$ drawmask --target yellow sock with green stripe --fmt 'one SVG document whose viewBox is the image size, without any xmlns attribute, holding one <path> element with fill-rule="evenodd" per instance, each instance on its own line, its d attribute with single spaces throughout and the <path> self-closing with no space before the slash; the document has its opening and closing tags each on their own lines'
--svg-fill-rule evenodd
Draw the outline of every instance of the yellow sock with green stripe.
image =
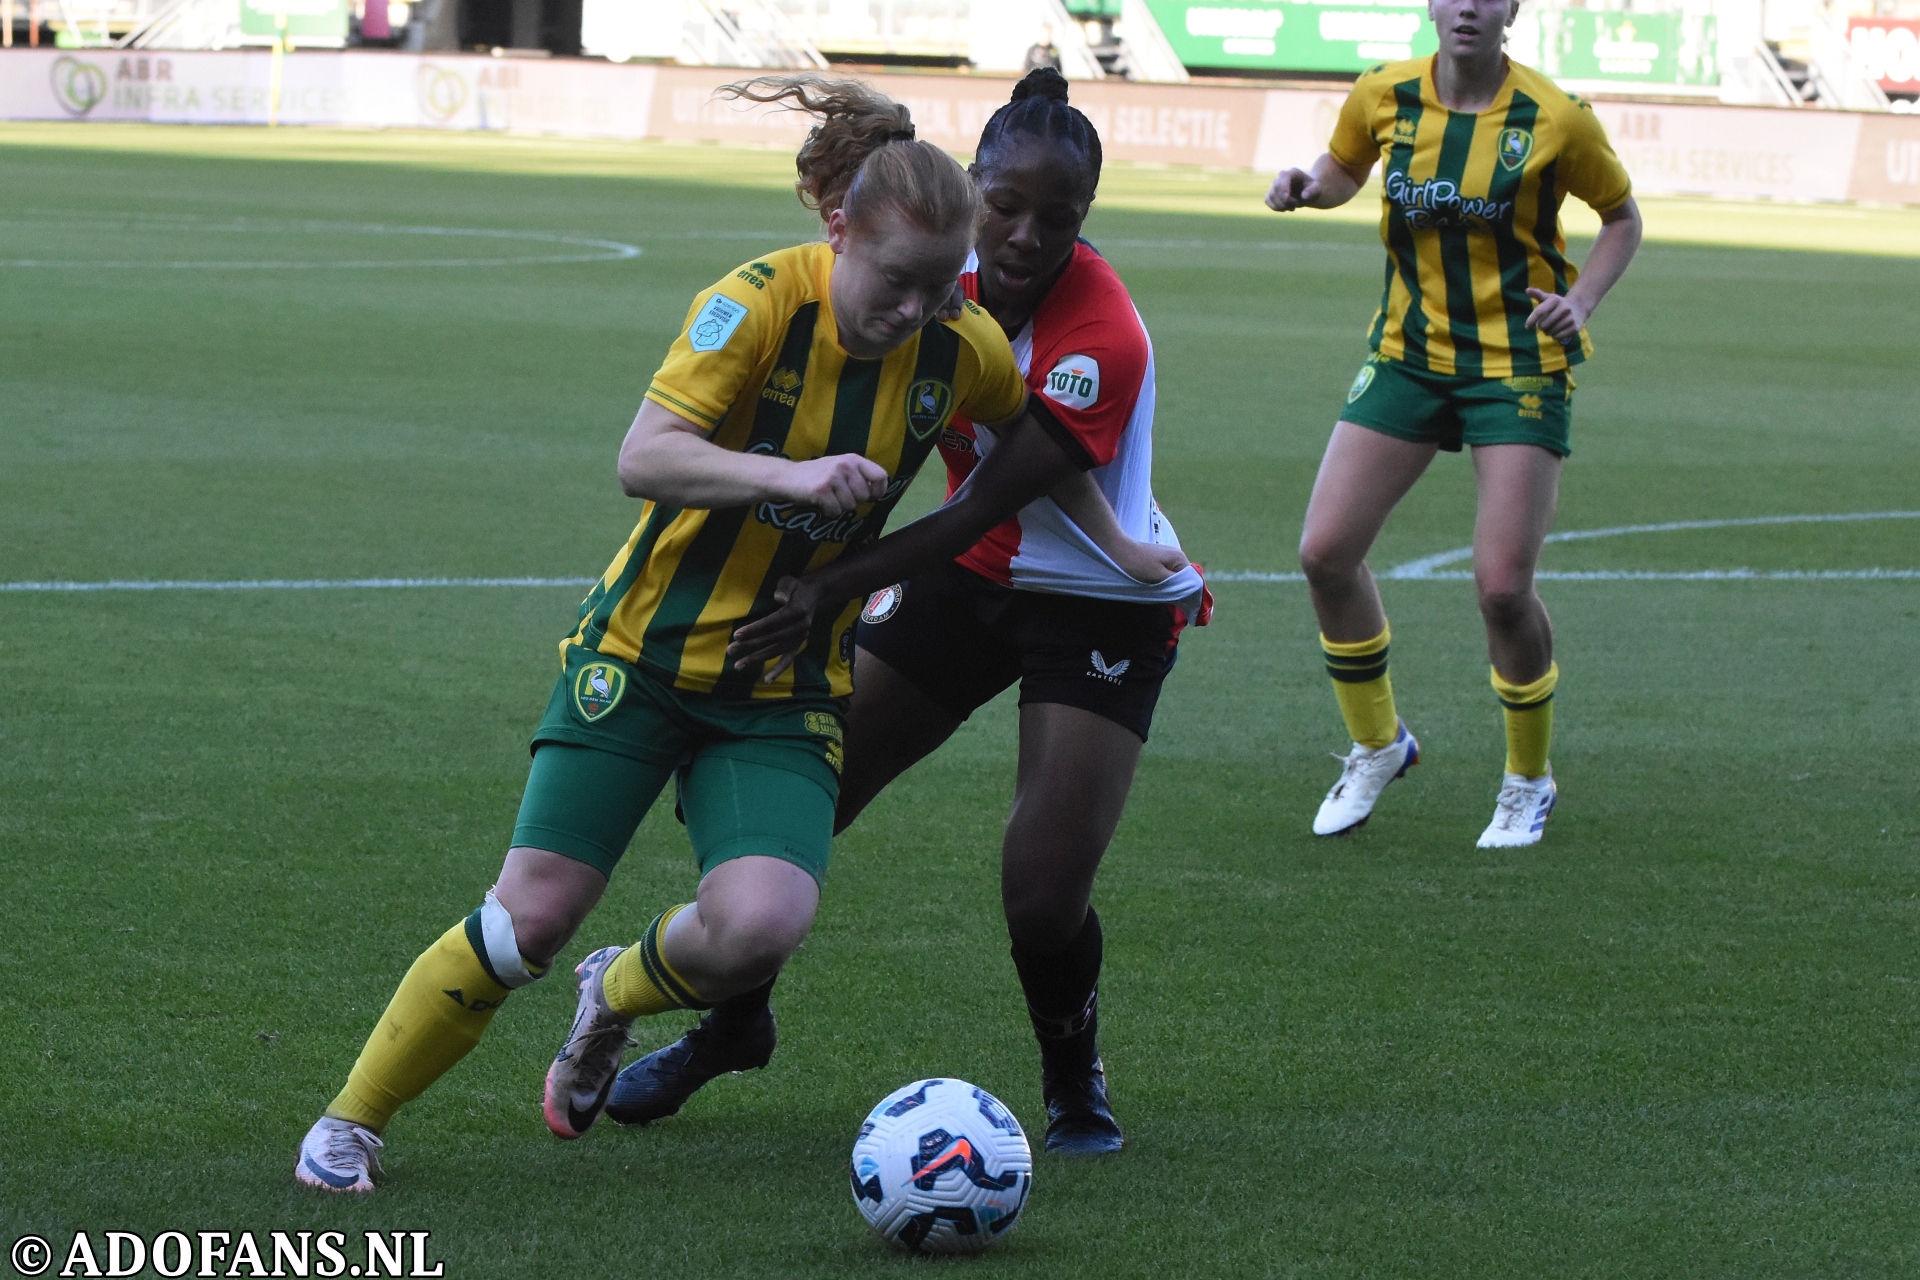
<svg viewBox="0 0 1920 1280">
<path fill-rule="evenodd" d="M 356 1061 L 345 1086 L 325 1114 L 380 1131 L 403 1104 L 414 1099 L 476 1045 L 510 989 L 491 977 L 471 940 L 468 922 L 462 921 L 444 934 L 411 965 Z"/>
<path fill-rule="evenodd" d="M 1399 723 L 1388 667 L 1390 627 L 1384 627 L 1378 635 L 1368 640 L 1350 643 L 1330 641 L 1323 633 L 1320 638 L 1329 676 L 1352 740 L 1372 750 L 1390 745 L 1397 736 Z"/>
<path fill-rule="evenodd" d="M 1527 684 L 1515 684 L 1503 678 L 1497 670 L 1492 671 L 1491 683 L 1503 707 L 1508 748 L 1505 772 L 1538 779 L 1547 773 L 1553 722 L 1552 701 L 1559 674 L 1557 663 L 1552 663 L 1544 675 Z"/>
<path fill-rule="evenodd" d="M 662 946 L 667 928 L 673 918 L 693 904 L 682 904 L 663 911 L 645 930 L 640 940 L 620 954 L 605 970 L 602 977 L 603 989 L 608 1005 L 624 1017 L 648 1016 L 677 1008 L 705 1009 L 711 1007 L 664 958 Z"/>
</svg>

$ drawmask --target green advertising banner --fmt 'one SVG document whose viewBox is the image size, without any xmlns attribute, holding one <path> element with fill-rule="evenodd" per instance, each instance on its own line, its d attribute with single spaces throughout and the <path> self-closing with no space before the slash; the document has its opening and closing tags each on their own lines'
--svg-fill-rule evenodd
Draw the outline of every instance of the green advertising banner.
<svg viewBox="0 0 1920 1280">
<path fill-rule="evenodd" d="M 1717 19 L 1708 15 L 1608 13 L 1584 9 L 1542 9 L 1532 16 L 1538 28 L 1538 52 L 1525 49 L 1522 33 L 1517 31 L 1512 53 L 1551 77 L 1571 81 L 1606 81 L 1662 85 L 1709 85 L 1718 84 Z"/>
<path fill-rule="evenodd" d="M 1438 45 L 1423 0 L 1145 0 L 1178 57 L 1191 68 L 1359 72 L 1376 63 L 1426 56 Z M 1717 21 L 1709 15 L 1640 14 L 1526 6 L 1512 30 L 1511 55 L 1557 79 L 1686 86 L 1718 83 Z"/>
<path fill-rule="evenodd" d="M 272 37 L 280 32 L 279 15 L 286 14 L 285 34 L 297 44 L 301 39 L 344 40 L 348 34 L 348 0 L 241 0 L 241 30 L 243 35 Z"/>
<path fill-rule="evenodd" d="M 1145 0 L 1175 52 L 1186 66 L 1205 68 L 1359 72 L 1376 63 L 1423 56 L 1437 50 L 1437 41 L 1426 15 L 1425 0 L 1183 0 Z"/>
</svg>

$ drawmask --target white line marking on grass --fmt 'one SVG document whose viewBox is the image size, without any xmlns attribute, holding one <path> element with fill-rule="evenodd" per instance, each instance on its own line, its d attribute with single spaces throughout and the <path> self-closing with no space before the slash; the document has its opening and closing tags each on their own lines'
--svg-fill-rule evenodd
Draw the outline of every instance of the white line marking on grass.
<svg viewBox="0 0 1920 1280">
<path fill-rule="evenodd" d="M 1226 571 L 1205 573 L 1205 579 L 1208 584 L 1229 582 L 1289 583 L 1306 581 L 1304 574 L 1297 572 Z"/>
<path fill-rule="evenodd" d="M 1669 522 L 1550 533 L 1544 542 L 1551 544 L 1642 534 L 1759 526 L 1920 519 L 1920 511 L 1892 511 L 1884 512 L 1791 515 Z M 1786 571 L 1773 572 L 1737 569 L 1673 574 L 1601 571 L 1593 573 L 1539 573 L 1542 580 L 1618 580 L 1627 578 L 1709 580 L 1716 577 L 1735 578 L 1909 577 L 1905 570 L 1836 571 L 1829 573 Z M 1444 574 L 1435 571 L 1471 558 L 1474 550 L 1469 546 L 1416 559 L 1386 570 L 1381 576 L 1396 580 L 1455 580 L 1472 576 L 1464 573 Z"/>
<path fill-rule="evenodd" d="M 252 580 L 162 580 L 54 581 L 0 583 L 0 592 L 81 593 L 119 591 L 204 591 L 397 589 L 451 587 L 579 587 L 592 585 L 599 579 L 566 577 L 491 577 L 457 578 L 436 577 L 432 578 L 369 578 L 330 580 L 300 580 L 278 579 Z"/>
<path fill-rule="evenodd" d="M 1668 571 L 1544 571 L 1536 573 L 1536 580 L 1563 582 L 1586 581 L 1695 581 L 1894 580 L 1920 580 L 1920 570 L 1875 568 L 1860 570 L 1806 571 L 1785 570 L 1776 571 L 1737 568 L 1722 570 Z M 1467 571 L 1443 571 L 1400 580 L 1415 581 L 1473 581 L 1473 574 Z"/>
<path fill-rule="evenodd" d="M 456 587 L 585 587 L 599 579 L 567 577 L 434 577 L 330 579 L 37 581 L 0 583 L 0 592 L 84 593 L 88 592 L 193 590 L 208 591 L 381 589 Z M 1887 581 L 1920 580 L 1920 569 L 1798 570 L 1730 569 L 1666 571 L 1607 570 L 1593 571 L 1544 571 L 1535 575 L 1542 581 Z M 1548 536 L 1549 544 L 1638 534 L 1755 526 L 1920 519 L 1920 511 L 1794 515 L 1672 522 L 1562 532 Z M 1387 570 L 1380 576 L 1398 581 L 1471 581 L 1471 572 L 1441 567 L 1471 557 L 1470 547 L 1414 560 Z M 1297 583 L 1306 581 L 1300 572 L 1222 571 L 1207 574 L 1207 582 Z"/>
<path fill-rule="evenodd" d="M 1251 250 L 1288 250 L 1362 252 L 1376 256 L 1380 251 L 1377 244 L 1359 244 L 1330 241 L 1168 239 L 1110 238 L 1103 237 L 1092 241 L 1096 249 L 1108 247 L 1145 249 L 1171 249 L 1244 251 Z"/>
<path fill-rule="evenodd" d="M 324 234 L 427 237 L 517 241 L 573 247 L 590 251 L 518 257 L 468 257 L 425 259 L 321 260 L 222 260 L 0 259 L 0 267 L 79 269 L 150 269 L 279 270 L 496 267 L 621 261 L 641 256 L 641 247 L 627 243 L 559 232 L 332 222 L 310 220 L 233 219 L 213 223 L 189 216 L 127 214 L 123 215 L 75 215 L 71 218 L 48 216 L 32 220 L 0 220 L 0 227 L 84 225 L 125 229 L 156 228 L 205 234 L 232 233 L 282 236 Z"/>
</svg>

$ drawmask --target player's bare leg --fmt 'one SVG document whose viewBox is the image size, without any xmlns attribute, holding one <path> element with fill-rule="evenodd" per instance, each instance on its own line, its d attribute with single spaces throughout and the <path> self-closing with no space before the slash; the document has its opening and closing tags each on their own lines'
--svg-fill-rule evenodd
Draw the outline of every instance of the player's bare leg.
<svg viewBox="0 0 1920 1280">
<path fill-rule="evenodd" d="M 1385 611 L 1365 557 L 1392 511 L 1430 465 L 1438 446 L 1408 442 L 1343 420 L 1336 424 L 1321 463 L 1306 514 L 1300 548 L 1300 560 L 1320 630 L 1330 639 L 1343 642 L 1362 641 L 1379 633 L 1386 625 Z"/>
<path fill-rule="evenodd" d="M 1121 818 L 1143 744 L 1134 732 L 1093 712 L 1063 704 L 1035 703 L 1021 707 L 1021 738 L 1015 797 L 1002 847 L 1002 895 L 1013 954 L 1041 1050 L 1043 1094 L 1049 1114 L 1045 1149 L 1067 1155 L 1100 1155 L 1120 1150 L 1124 1138 L 1109 1106 L 1104 1068 L 1098 1045 L 1098 981 L 1103 955 L 1100 919 L 1089 902 L 1095 875 Z"/>
<path fill-rule="evenodd" d="M 615 1080 L 605 1112 L 620 1124 L 646 1124 L 675 1114 L 695 1092 L 720 1074 L 763 1067 L 770 1061 L 778 1037 L 769 1001 L 776 975 L 771 972 L 756 984 L 721 998 L 689 1034 L 627 1065 Z M 902 772 L 943 743 L 960 723 L 879 659 L 862 650 L 855 659 L 856 687 L 847 718 L 845 763 L 835 820 L 835 834 L 853 821 L 866 804 Z M 707 928 L 707 885 L 703 882 L 699 921 Z M 677 949 L 684 912 L 668 931 Z"/>
<path fill-rule="evenodd" d="M 1329 441 L 1308 507 L 1299 554 L 1320 629 L 1327 667 L 1354 745 L 1342 758 L 1343 770 L 1316 813 L 1312 830 L 1322 836 L 1343 834 L 1366 822 L 1385 787 L 1418 761 L 1418 743 L 1397 716 L 1387 669 L 1389 630 L 1377 585 L 1366 563 L 1367 554 L 1392 511 L 1432 461 L 1438 446 L 1406 441 L 1342 420 Z"/>
<path fill-rule="evenodd" d="M 580 965 L 579 1004 L 574 1027 L 548 1075 L 544 1107 L 549 1126 L 559 1137 L 578 1137 L 609 1107 L 617 1121 L 640 1124 L 660 1116 L 635 1112 L 643 1099 L 614 1097 L 620 1056 L 630 1041 L 628 1031 L 634 1018 L 675 1008 L 714 1009 L 744 995 L 760 1011 L 775 976 L 808 935 L 818 910 L 819 885 L 805 869 L 779 858 L 750 855 L 722 861 L 703 877 L 694 902 L 660 914 L 633 948 L 607 947 L 593 953 Z M 764 1050 L 751 1061 L 728 1062 L 709 1074 L 762 1066 L 772 1053 L 771 1011 L 765 1013 Z M 632 1064 L 642 1072 L 665 1049 Z M 677 1110 L 684 1094 L 666 1112 Z"/>
<path fill-rule="evenodd" d="M 1475 584 L 1488 638 L 1489 654 L 1495 669 L 1514 683 L 1529 682 L 1544 674 L 1553 660 L 1552 626 L 1535 588 L 1535 576 L 1542 548 L 1554 522 L 1563 460 L 1546 449 L 1527 444 L 1477 446 L 1473 451 L 1478 498 L 1473 545 Z"/>
<path fill-rule="evenodd" d="M 1508 758 L 1493 820 L 1479 839 L 1480 847 L 1511 847 L 1537 844 L 1558 797 L 1547 753 L 1552 727 L 1552 694 L 1558 678 L 1550 618 L 1534 587 L 1538 560 L 1555 516 L 1562 459 L 1546 449 L 1526 444 L 1476 446 L 1473 455 L 1478 491 L 1474 549 L 1474 572 L 1479 605 L 1486 626 L 1494 687 L 1504 706 L 1508 740 Z"/>
<path fill-rule="evenodd" d="M 942 745 L 962 723 L 886 663 L 865 649 L 858 649 L 855 661 L 855 689 L 848 715 L 845 770 L 842 777 L 835 822 L 835 833 L 845 830 L 880 792 L 902 773 Z"/>
</svg>

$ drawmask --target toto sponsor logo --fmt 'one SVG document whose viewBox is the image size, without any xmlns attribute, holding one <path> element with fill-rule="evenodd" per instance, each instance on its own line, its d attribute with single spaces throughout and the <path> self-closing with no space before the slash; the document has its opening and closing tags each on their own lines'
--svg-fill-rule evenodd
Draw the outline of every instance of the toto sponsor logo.
<svg viewBox="0 0 1920 1280">
<path fill-rule="evenodd" d="M 470 91 L 466 78 L 458 72 L 430 63 L 422 63 L 415 73 L 415 92 L 421 110 L 429 118 L 439 123 L 446 123 L 462 110 L 468 102 Z"/>
<path fill-rule="evenodd" d="M 61 56 L 53 62 L 50 74 L 52 91 L 61 108 L 74 117 L 84 117 L 107 96 L 108 78 L 106 72 L 97 65 L 68 56 Z"/>
</svg>

